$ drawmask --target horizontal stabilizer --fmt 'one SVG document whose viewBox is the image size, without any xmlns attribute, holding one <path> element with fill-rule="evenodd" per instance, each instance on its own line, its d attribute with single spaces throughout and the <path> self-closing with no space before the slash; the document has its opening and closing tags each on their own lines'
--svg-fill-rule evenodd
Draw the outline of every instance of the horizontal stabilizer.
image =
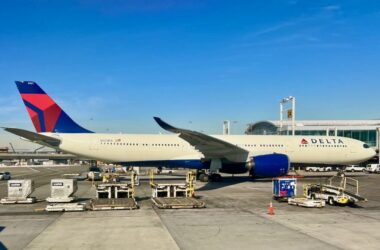
<svg viewBox="0 0 380 250">
<path fill-rule="evenodd" d="M 26 139 L 31 140 L 29 141 L 34 142 L 43 145 L 53 147 L 57 147 L 62 142 L 59 139 L 44 135 L 36 133 L 26 130 L 15 128 L 4 128 L 4 130 L 19 136 Z"/>
</svg>

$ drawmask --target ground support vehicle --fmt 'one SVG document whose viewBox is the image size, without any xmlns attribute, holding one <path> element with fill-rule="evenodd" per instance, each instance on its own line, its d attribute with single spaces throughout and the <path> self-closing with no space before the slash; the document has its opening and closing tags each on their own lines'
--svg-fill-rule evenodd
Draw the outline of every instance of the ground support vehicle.
<svg viewBox="0 0 380 250">
<path fill-rule="evenodd" d="M 48 204 L 45 209 L 46 211 L 51 212 L 66 212 L 81 211 L 85 211 L 85 208 L 86 204 L 84 203 L 55 203 L 53 204 Z"/>
<path fill-rule="evenodd" d="M 100 167 L 95 166 L 91 166 L 89 169 L 89 172 L 87 174 L 87 179 L 91 181 L 97 181 L 101 180 L 102 176 L 102 169 L 98 168 Z"/>
<path fill-rule="evenodd" d="M 90 209 L 95 211 L 108 210 L 132 210 L 137 209 L 139 208 L 136 202 L 133 198 L 117 198 L 119 199 L 114 198 L 106 199 L 108 198 L 105 198 L 101 199 L 92 199 L 90 202 Z"/>
<path fill-rule="evenodd" d="M 304 169 L 308 172 L 328 172 L 333 170 L 334 169 L 330 166 L 323 167 L 321 166 L 309 166 Z"/>
<path fill-rule="evenodd" d="M 186 176 L 186 182 L 177 182 L 179 181 L 172 182 L 168 181 L 162 182 L 155 180 L 153 171 L 150 171 L 150 184 L 152 191 L 152 195 L 151 199 L 154 205 L 159 208 L 166 209 L 173 209 L 196 208 L 204 208 L 205 204 L 204 202 L 194 198 L 194 194 L 195 187 L 194 185 L 196 176 L 193 171 L 189 171 Z"/>
<path fill-rule="evenodd" d="M 0 175 L 0 180 L 10 180 L 11 178 L 11 176 L 10 172 L 1 172 Z"/>
<path fill-rule="evenodd" d="M 330 205 L 344 205 L 353 204 L 360 201 L 367 201 L 364 197 L 360 196 L 358 191 L 359 187 L 359 182 L 355 179 L 343 176 L 334 176 L 329 179 L 328 184 L 310 184 L 304 185 L 304 194 L 307 198 L 316 199 L 321 199 L 326 201 Z"/>
<path fill-rule="evenodd" d="M 96 185 L 96 199 L 92 199 L 90 202 L 90 209 L 93 210 L 130 210 L 137 209 L 138 205 L 135 199 L 135 190 L 137 175 L 133 170 L 131 176 L 130 182 L 114 182 L 107 178 L 104 179 L 105 182 Z"/>
<path fill-rule="evenodd" d="M 272 182 L 273 198 L 277 200 L 286 200 L 289 198 L 296 196 L 297 192 L 297 179 L 295 178 L 289 178 L 279 177 L 273 179 Z"/>
<path fill-rule="evenodd" d="M 288 198 L 288 204 L 293 205 L 305 207 L 312 208 L 321 208 L 325 206 L 325 201 L 323 200 L 314 199 L 304 198 L 300 197 L 302 198 Z"/>
<path fill-rule="evenodd" d="M 380 164 L 368 164 L 365 169 L 366 172 L 371 173 L 380 173 Z"/>
<path fill-rule="evenodd" d="M 174 170 L 169 168 L 169 169 L 164 168 L 160 167 L 158 167 L 157 170 L 157 174 L 168 174 L 170 175 L 174 173 L 176 171 Z"/>
<path fill-rule="evenodd" d="M 346 167 L 345 170 L 347 172 L 363 172 L 365 171 L 365 167 L 357 165 L 350 165 Z"/>
</svg>

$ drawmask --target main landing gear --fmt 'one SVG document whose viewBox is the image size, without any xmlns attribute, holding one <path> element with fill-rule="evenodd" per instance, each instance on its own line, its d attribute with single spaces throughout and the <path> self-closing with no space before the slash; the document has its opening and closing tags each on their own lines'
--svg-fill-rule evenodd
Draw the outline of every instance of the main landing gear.
<svg viewBox="0 0 380 250">
<path fill-rule="evenodd" d="M 200 172 L 197 176 L 197 179 L 201 181 L 202 182 L 221 182 L 222 180 L 222 176 L 218 173 L 209 174 L 203 171 L 204 172 Z"/>
<path fill-rule="evenodd" d="M 198 179 L 202 182 L 218 182 L 222 181 L 222 177 L 219 173 L 219 171 L 222 167 L 222 163 L 220 159 L 212 159 L 210 163 L 210 168 L 208 169 L 202 170 L 197 172 L 197 179 Z"/>
</svg>

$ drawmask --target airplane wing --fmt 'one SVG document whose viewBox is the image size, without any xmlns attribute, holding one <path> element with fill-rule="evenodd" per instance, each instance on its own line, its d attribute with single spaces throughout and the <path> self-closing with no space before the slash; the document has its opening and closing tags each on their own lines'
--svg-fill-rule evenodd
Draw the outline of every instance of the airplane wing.
<svg viewBox="0 0 380 250">
<path fill-rule="evenodd" d="M 52 147 L 57 147 L 62 142 L 59 139 L 40 134 L 36 133 L 26 130 L 15 128 L 3 128 L 4 130 L 9 132 L 36 143 L 47 146 Z"/>
<path fill-rule="evenodd" d="M 155 121 L 164 129 L 171 132 L 179 134 L 179 137 L 183 139 L 193 146 L 203 154 L 207 159 L 218 158 L 222 159 L 225 158 L 231 161 L 237 161 L 241 162 L 246 160 L 249 153 L 248 151 L 242 148 L 230 143 L 216 138 L 199 132 L 183 129 L 177 128 L 170 125 L 158 117 L 154 117 Z"/>
</svg>

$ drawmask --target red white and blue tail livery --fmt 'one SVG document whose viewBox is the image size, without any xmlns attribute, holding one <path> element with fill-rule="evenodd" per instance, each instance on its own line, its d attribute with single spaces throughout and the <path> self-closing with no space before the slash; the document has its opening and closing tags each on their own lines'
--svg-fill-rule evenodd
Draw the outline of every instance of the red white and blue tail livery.
<svg viewBox="0 0 380 250">
<path fill-rule="evenodd" d="M 27 110 L 35 128 L 38 133 L 44 132 L 67 133 L 91 133 L 91 131 L 85 129 L 76 123 L 56 104 L 54 100 L 47 95 L 35 82 L 31 81 L 16 81 L 16 84 Z"/>
</svg>

